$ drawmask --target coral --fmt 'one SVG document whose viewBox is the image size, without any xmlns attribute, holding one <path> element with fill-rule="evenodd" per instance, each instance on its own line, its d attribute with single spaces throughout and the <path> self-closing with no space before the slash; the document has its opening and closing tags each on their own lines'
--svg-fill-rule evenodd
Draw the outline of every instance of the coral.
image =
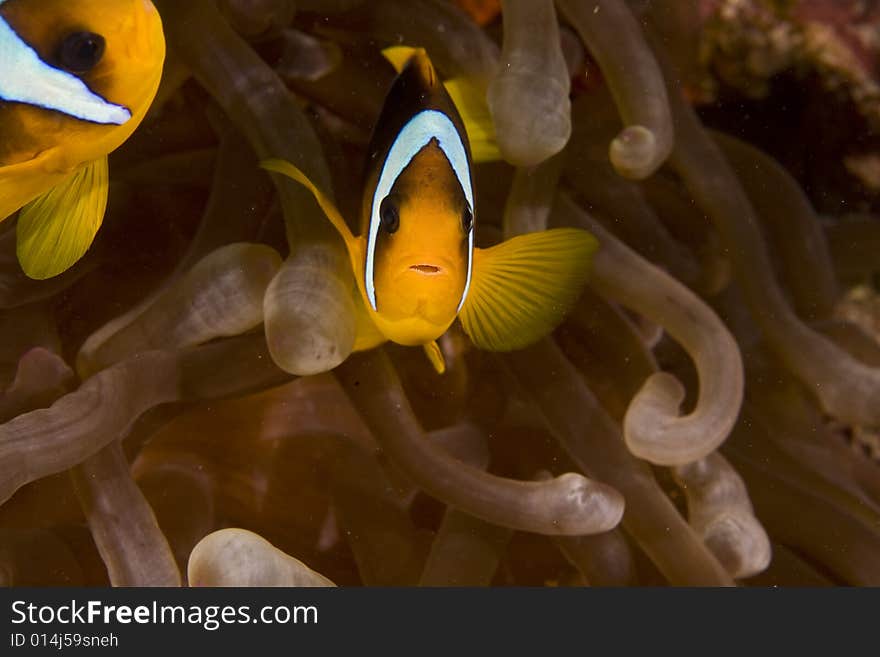
<svg viewBox="0 0 880 657">
<path fill-rule="evenodd" d="M 701 53 L 704 64 L 712 68 L 724 82 L 751 96 L 767 95 L 769 81 L 778 73 L 792 69 L 801 75 L 816 74 L 826 89 L 848 95 L 876 128 L 880 119 L 877 108 L 880 87 L 877 80 L 876 54 L 880 41 L 877 31 L 880 10 L 868 3 L 847 0 L 831 3 L 814 0 L 793 0 L 782 2 L 767 0 L 700 0 L 700 10 L 706 22 Z"/>
</svg>

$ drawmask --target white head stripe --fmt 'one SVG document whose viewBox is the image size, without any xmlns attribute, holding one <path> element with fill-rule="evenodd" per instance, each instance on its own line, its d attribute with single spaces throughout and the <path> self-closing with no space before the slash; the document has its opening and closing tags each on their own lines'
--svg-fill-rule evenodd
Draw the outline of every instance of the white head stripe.
<svg viewBox="0 0 880 657">
<path fill-rule="evenodd" d="M 416 154 L 433 139 L 437 139 L 440 147 L 446 156 L 459 182 L 472 213 L 474 209 L 474 202 L 468 157 L 460 135 L 451 120 L 442 112 L 430 109 L 422 111 L 413 116 L 397 136 L 385 160 L 373 197 L 367 243 L 365 282 L 367 295 L 373 309 L 377 309 L 374 279 L 374 262 L 377 238 L 381 220 L 379 211 L 381 202 L 390 192 L 397 179 Z M 459 305 L 459 311 L 466 297 L 470 283 L 473 252 L 473 228 L 468 236 L 468 267 L 465 290 Z"/>
<path fill-rule="evenodd" d="M 124 107 L 110 103 L 94 93 L 77 77 L 47 64 L 41 60 L 37 52 L 21 39 L 4 19 L 0 16 L 0 100 L 23 103 L 61 112 L 75 118 L 96 123 L 122 125 L 132 117 L 130 111 Z M 1 5 L 6 0 L 0 0 Z"/>
</svg>

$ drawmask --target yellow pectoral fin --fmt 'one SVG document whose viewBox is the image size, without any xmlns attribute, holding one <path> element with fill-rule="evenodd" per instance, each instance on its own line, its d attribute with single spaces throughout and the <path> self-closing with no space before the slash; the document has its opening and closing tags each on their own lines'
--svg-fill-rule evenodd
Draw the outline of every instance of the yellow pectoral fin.
<svg viewBox="0 0 880 657">
<path fill-rule="evenodd" d="M 446 370 L 445 360 L 441 350 L 436 341 L 432 341 L 423 345 L 424 352 L 428 358 L 438 374 L 444 374 Z"/>
<path fill-rule="evenodd" d="M 17 255 L 22 268 L 29 277 L 36 279 L 47 279 L 62 273 L 78 261 L 90 247 L 102 223 L 107 203 L 109 180 L 107 158 L 103 157 L 73 173 L 50 190 L 22 208 L 17 224 Z"/>
<path fill-rule="evenodd" d="M 502 156 L 497 143 L 495 128 L 485 95 L 476 84 L 462 77 L 457 77 L 443 82 L 446 88 L 460 114 L 465 127 L 470 145 L 473 162 L 481 163 L 501 160 Z"/>
<path fill-rule="evenodd" d="M 292 164 L 284 160 L 278 159 L 271 159 L 260 162 L 260 166 L 264 169 L 283 175 L 299 183 L 309 190 L 327 217 L 343 239 L 350 256 L 354 270 L 357 271 L 363 256 L 361 247 L 358 239 L 354 237 L 340 212 L 332 200 L 311 181 L 302 171 Z"/>
<path fill-rule="evenodd" d="M 571 228 L 561 228 L 518 236 L 485 250 L 475 249 L 471 287 L 460 315 L 464 330 L 479 348 L 494 351 L 508 351 L 523 348 L 550 333 L 562 320 L 577 299 L 588 276 L 592 256 L 599 244 L 587 231 Z"/>
<path fill-rule="evenodd" d="M 478 163 L 502 160 L 502 156 L 497 144 L 495 129 L 485 96 L 477 85 L 463 77 L 457 77 L 444 81 L 444 85 L 462 118 L 471 148 L 472 160 Z M 405 46 L 394 46 L 383 49 L 382 54 L 390 62 L 397 72 L 401 72 L 415 52 L 422 49 Z"/>
</svg>

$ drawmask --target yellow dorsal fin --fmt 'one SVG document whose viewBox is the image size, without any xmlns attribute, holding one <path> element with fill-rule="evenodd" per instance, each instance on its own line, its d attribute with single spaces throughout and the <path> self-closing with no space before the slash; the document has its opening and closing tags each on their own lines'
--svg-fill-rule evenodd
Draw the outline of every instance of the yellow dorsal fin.
<svg viewBox="0 0 880 657">
<path fill-rule="evenodd" d="M 470 145 L 473 162 L 481 163 L 501 160 L 502 156 L 497 143 L 494 125 L 485 96 L 476 84 L 463 77 L 458 77 L 446 80 L 444 84 L 457 109 L 463 121 Z"/>
<path fill-rule="evenodd" d="M 392 65 L 398 74 L 403 70 L 410 58 L 414 55 L 416 51 L 421 49 L 408 46 L 399 45 L 388 47 L 382 50 L 382 54 L 387 61 Z"/>
<path fill-rule="evenodd" d="M 475 249 L 471 287 L 459 317 L 465 331 L 479 348 L 494 351 L 509 351 L 523 348 L 550 333 L 562 320 L 579 296 L 588 276 L 591 260 L 598 243 L 587 231 L 571 228 L 561 228 L 518 236 L 485 250 Z"/>
<path fill-rule="evenodd" d="M 436 341 L 432 341 L 422 346 L 426 355 L 438 374 L 444 374 L 446 369 L 445 360 L 440 348 Z"/>
<path fill-rule="evenodd" d="M 278 159 L 270 159 L 260 162 L 262 168 L 277 173 L 294 180 L 302 185 L 311 192 L 322 210 L 343 239 L 349 254 L 352 263 L 353 271 L 357 272 L 361 266 L 362 250 L 359 239 L 354 236 L 345 221 L 342 215 L 332 200 L 313 183 L 302 171 L 292 164 L 284 160 Z"/>
<path fill-rule="evenodd" d="M 22 268 L 29 277 L 36 279 L 45 279 L 53 277 L 65 271 L 78 261 L 89 249 L 104 218 L 109 188 L 109 178 L 107 158 L 103 157 L 71 174 L 50 190 L 24 206 L 19 215 L 17 230 L 17 255 Z"/>
<path fill-rule="evenodd" d="M 472 160 L 478 163 L 502 160 L 502 156 L 498 147 L 494 126 L 485 96 L 476 84 L 461 76 L 444 81 L 444 86 L 462 118 L 471 148 Z M 424 49 L 407 46 L 394 46 L 383 49 L 382 54 L 392 65 L 399 74 L 414 54 Z"/>
</svg>

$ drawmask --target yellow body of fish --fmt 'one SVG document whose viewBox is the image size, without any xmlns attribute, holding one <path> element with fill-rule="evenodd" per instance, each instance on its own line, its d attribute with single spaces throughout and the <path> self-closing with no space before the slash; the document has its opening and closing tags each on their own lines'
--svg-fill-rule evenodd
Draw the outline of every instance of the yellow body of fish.
<svg viewBox="0 0 880 657">
<path fill-rule="evenodd" d="M 366 178 L 360 236 L 354 236 L 332 201 L 297 168 L 279 159 L 262 163 L 265 168 L 291 177 L 310 189 L 346 243 L 365 311 L 359 319 L 355 350 L 370 348 L 386 340 L 409 346 L 422 345 L 438 372 L 446 367 L 436 341 L 458 316 L 466 333 L 479 348 L 498 351 L 521 349 L 552 331 L 575 302 L 586 280 L 596 241 L 588 232 L 575 229 L 556 229 L 519 236 L 487 249 L 474 247 L 474 193 L 471 175 L 471 152 L 467 134 L 485 137 L 489 129 L 480 129 L 479 121 L 463 120 L 446 86 L 440 82 L 424 51 L 408 49 L 402 58 L 399 50 L 389 58 L 401 71 L 391 89 L 373 135 Z M 481 142 L 479 151 L 490 156 L 498 151 Z M 470 120 L 470 112 L 463 108 L 462 112 Z"/>
<path fill-rule="evenodd" d="M 60 273 L 76 262 L 88 249 L 103 219 L 108 189 L 106 156 L 130 136 L 144 117 L 158 89 L 166 50 L 160 17 L 150 0 L 0 0 L 0 221 L 21 209 L 18 228 L 18 255 L 25 272 L 33 278 L 47 278 Z M 11 72 L 26 69 L 30 74 L 13 78 Z"/>
</svg>

